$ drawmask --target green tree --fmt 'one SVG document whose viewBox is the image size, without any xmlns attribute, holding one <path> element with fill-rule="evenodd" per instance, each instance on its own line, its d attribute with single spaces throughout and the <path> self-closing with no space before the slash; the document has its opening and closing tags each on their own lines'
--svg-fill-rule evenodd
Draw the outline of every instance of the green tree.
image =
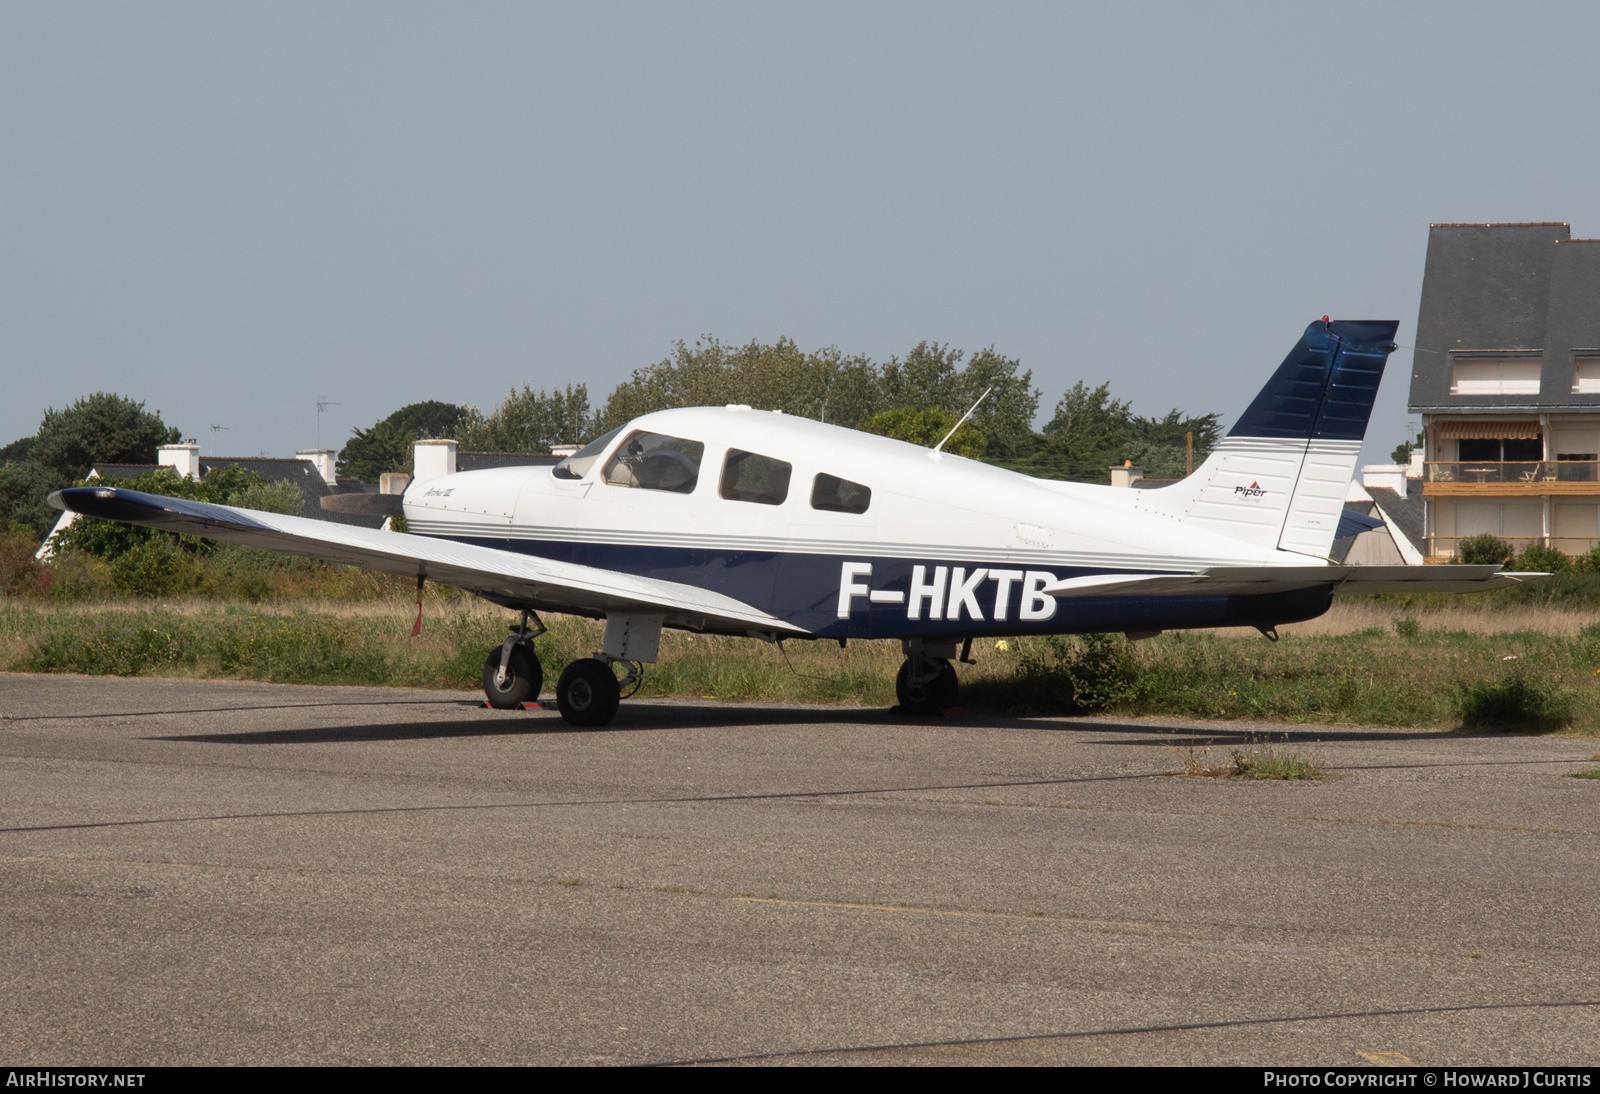
<svg viewBox="0 0 1600 1094">
<path fill-rule="evenodd" d="M 35 461 L 0 464 L 0 522 L 28 527 L 42 541 L 61 514 L 47 503 L 48 494 L 71 484 L 72 478 Z"/>
<path fill-rule="evenodd" d="M 36 442 L 36 437 L 30 436 L 14 441 L 0 449 L 0 463 L 27 461 L 30 457 L 31 451 Z"/>
<path fill-rule="evenodd" d="M 964 369 L 960 367 L 966 352 L 945 344 L 923 341 L 902 358 L 894 357 L 882 367 L 880 384 L 888 406 L 937 407 L 959 417 L 990 390 L 969 421 L 987 439 L 991 457 L 1003 459 L 1015 456 L 1031 448 L 1033 419 L 1037 412 L 1039 392 L 1032 387 L 1031 370 L 1019 372 L 1020 361 L 1000 355 L 991 347 L 974 354 Z"/>
<path fill-rule="evenodd" d="M 610 394 L 600 416 L 600 429 L 610 429 L 644 413 L 675 407 L 743 404 L 853 427 L 885 410 L 935 408 L 959 417 L 988 389 L 994 388 L 970 421 L 987 439 L 991 453 L 1006 455 L 1029 447 L 1032 420 L 1037 411 L 1038 393 L 1031 385 L 1031 372 L 1019 371 L 1019 362 L 986 348 L 961 367 L 965 352 L 933 341 L 920 343 L 903 358 L 895 357 L 882 367 L 863 355 L 847 356 L 834 347 L 804 353 L 788 338 L 729 347 L 709 334 L 690 345 L 680 340 L 671 356 L 637 371 Z"/>
<path fill-rule="evenodd" d="M 457 437 L 458 430 L 476 417 L 470 408 L 433 400 L 403 406 L 367 430 L 357 428 L 339 454 L 337 471 L 340 476 L 357 478 L 365 482 L 377 482 L 384 472 L 410 472 L 412 468 L 413 446 L 416 439 Z"/>
<path fill-rule="evenodd" d="M 1193 433 L 1193 461 L 1198 468 L 1221 438 L 1220 414 L 1192 416 L 1175 408 L 1159 419 L 1133 415 L 1130 403 L 1110 396 L 1109 381 L 1093 388 L 1080 380 L 1062 396 L 1035 452 L 1010 465 L 1029 474 L 1089 482 L 1106 482 L 1107 467 L 1129 461 L 1144 468 L 1150 478 L 1182 478 L 1188 462 L 1187 436 Z"/>
<path fill-rule="evenodd" d="M 119 395 L 97 392 L 62 410 L 47 409 L 28 458 L 45 465 L 73 479 L 81 479 L 95 462 L 155 464 L 160 445 L 178 443 L 182 437 L 178 429 L 165 425 L 158 413 L 145 413 L 144 404 Z"/>
<path fill-rule="evenodd" d="M 47 503 L 48 494 L 81 479 L 95 462 L 155 464 L 158 446 L 180 440 L 179 430 L 165 425 L 158 414 L 145 413 L 142 403 L 117 395 L 100 392 L 77 400 L 64 410 L 46 409 L 38 434 L 9 443 L 0 453 L 0 523 L 18 523 L 34 530 L 43 539 L 60 514 Z"/>
<path fill-rule="evenodd" d="M 457 432 L 471 417 L 471 411 L 463 406 L 435 400 L 429 400 L 407 405 L 389 415 L 384 422 L 417 439 L 439 439 L 456 437 Z"/>
<path fill-rule="evenodd" d="M 859 428 L 867 432 L 931 448 L 949 433 L 961 416 L 933 407 L 902 407 L 879 412 L 860 423 Z M 944 446 L 944 451 L 974 459 L 983 457 L 986 446 L 986 436 L 965 421 Z"/>
<path fill-rule="evenodd" d="M 589 405 L 586 384 L 569 384 L 563 389 L 552 387 L 548 392 L 525 384 L 519 392 L 514 386 L 503 401 L 486 418 L 473 411 L 456 435 L 462 450 L 548 454 L 552 445 L 582 443 L 598 434 Z"/>
<path fill-rule="evenodd" d="M 1391 454 L 1391 461 L 1396 464 L 1408 464 L 1413 452 L 1423 447 L 1424 438 L 1422 433 L 1418 433 L 1414 441 L 1409 440 L 1399 445 Z"/>
<path fill-rule="evenodd" d="M 728 346 L 708 334 L 691 345 L 679 340 L 671 357 L 636 371 L 610 393 L 600 415 L 599 431 L 608 430 L 645 413 L 677 407 L 741 404 L 850 425 L 889 405 L 877 383 L 877 368 L 865 357 L 846 357 L 833 347 L 807 354 L 785 337 L 770 345 L 754 341 L 742 346 Z"/>
</svg>

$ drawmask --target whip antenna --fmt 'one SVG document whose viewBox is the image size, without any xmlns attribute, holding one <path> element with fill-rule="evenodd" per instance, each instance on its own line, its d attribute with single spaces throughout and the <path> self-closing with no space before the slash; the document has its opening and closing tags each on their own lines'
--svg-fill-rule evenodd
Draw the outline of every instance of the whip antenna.
<svg viewBox="0 0 1600 1094">
<path fill-rule="evenodd" d="M 968 420 L 982 402 L 993 390 L 991 385 L 978 399 L 933 449 L 933 453 L 940 453 L 943 446 L 964 423 Z"/>
</svg>

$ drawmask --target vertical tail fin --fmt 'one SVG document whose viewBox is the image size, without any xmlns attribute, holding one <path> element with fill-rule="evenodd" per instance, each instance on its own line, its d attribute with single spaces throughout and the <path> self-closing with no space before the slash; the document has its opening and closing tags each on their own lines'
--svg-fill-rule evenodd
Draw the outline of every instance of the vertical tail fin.
<svg viewBox="0 0 1600 1094">
<path fill-rule="evenodd" d="M 1139 491 L 1138 508 L 1258 546 L 1324 558 L 1331 548 L 1348 483 L 1351 478 L 1397 327 L 1397 321 L 1322 321 L 1314 322 L 1208 460 L 1190 477 L 1167 488 Z"/>
</svg>

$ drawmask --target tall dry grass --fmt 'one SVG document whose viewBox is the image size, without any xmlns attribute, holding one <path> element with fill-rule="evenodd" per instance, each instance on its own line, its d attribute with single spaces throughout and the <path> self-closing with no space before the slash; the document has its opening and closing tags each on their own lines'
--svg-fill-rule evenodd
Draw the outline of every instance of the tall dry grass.
<svg viewBox="0 0 1600 1094">
<path fill-rule="evenodd" d="M 1033 715 L 1099 711 L 1187 717 L 1434 727 L 1461 725 L 1600 733 L 1600 629 L 1585 612 L 1518 608 L 1417 611 L 1370 601 L 1339 604 L 1323 619 L 1283 628 L 1281 641 L 1272 644 L 1253 630 L 1172 633 L 1132 644 L 1121 637 L 987 640 L 973 644 L 977 665 L 960 668 L 966 706 Z M 198 599 L 139 604 L 0 601 L 0 666 L 15 671 L 237 678 L 302 683 L 351 683 L 476 689 L 486 656 L 502 642 L 515 614 L 447 591 L 425 595 L 422 638 L 409 637 L 416 607 L 403 599 L 257 604 Z M 751 639 L 667 632 L 658 664 L 648 666 L 640 694 L 745 701 L 852 703 L 889 707 L 901 655 L 896 642 L 788 642 L 781 648 Z M 565 665 L 600 648 L 602 623 L 554 615 L 537 646 L 550 688 Z"/>
</svg>

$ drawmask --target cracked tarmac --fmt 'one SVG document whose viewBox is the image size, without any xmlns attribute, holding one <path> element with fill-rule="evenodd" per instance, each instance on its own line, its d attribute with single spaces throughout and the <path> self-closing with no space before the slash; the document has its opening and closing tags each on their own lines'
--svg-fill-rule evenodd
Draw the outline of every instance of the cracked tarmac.
<svg viewBox="0 0 1600 1094">
<path fill-rule="evenodd" d="M 1566 777 L 1594 765 L 1595 740 L 1113 719 L 899 718 L 869 709 L 630 701 L 605 731 L 570 731 L 553 712 L 482 711 L 471 693 L 0 674 L 0 1057 L 15 1065 L 263 1063 L 1204 1063 L 1369 1066 L 1374 1063 L 1592 1065 L 1600 1055 L 1600 781 Z M 1315 754 L 1330 776 L 1306 784 L 1181 778 L 1178 744 L 1210 742 L 1210 757 L 1267 732 Z"/>
</svg>

